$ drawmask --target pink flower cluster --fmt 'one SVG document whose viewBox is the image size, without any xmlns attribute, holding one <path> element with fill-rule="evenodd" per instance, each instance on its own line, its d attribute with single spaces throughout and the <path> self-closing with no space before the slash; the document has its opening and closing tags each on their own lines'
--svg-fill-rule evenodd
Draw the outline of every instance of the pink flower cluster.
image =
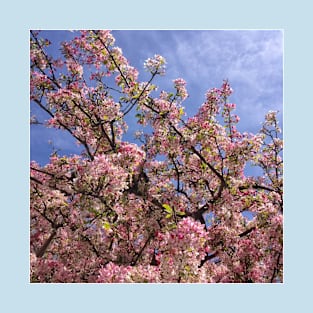
<svg viewBox="0 0 313 313">
<path fill-rule="evenodd" d="M 186 81 L 184 79 L 180 78 L 173 80 L 174 84 L 174 85 L 177 91 L 177 96 L 181 98 L 183 102 L 188 96 L 188 93 L 186 87 Z"/>
<path fill-rule="evenodd" d="M 178 280 L 184 281 L 197 280 L 199 273 L 199 265 L 201 261 L 205 256 L 208 248 L 206 245 L 208 236 L 205 229 L 202 224 L 190 218 L 185 218 L 179 222 L 176 229 L 172 231 L 164 233 L 158 233 L 160 260 L 160 266 L 161 274 L 165 280 L 174 282 Z"/>
<path fill-rule="evenodd" d="M 83 69 L 82 65 L 81 65 L 74 60 L 72 59 L 67 59 L 66 62 L 66 64 L 68 71 L 72 73 L 73 75 L 78 77 L 79 79 L 82 78 L 83 74 Z"/>
<path fill-rule="evenodd" d="M 147 265 L 149 266 L 139 266 L 135 267 L 129 266 L 119 266 L 113 263 L 108 263 L 106 266 L 99 270 L 99 274 L 97 280 L 98 283 L 155 283 L 160 282 L 160 273 L 159 269 L 153 266 Z"/>
<path fill-rule="evenodd" d="M 145 62 L 145 67 L 152 77 L 146 82 L 140 82 L 137 69 L 131 66 L 109 31 L 84 31 L 71 41 L 62 44 L 62 58 L 54 59 L 46 48 L 50 43 L 40 38 L 38 32 L 31 32 L 31 100 L 51 116 L 45 126 L 59 128 L 69 133 L 84 149 L 81 155 L 63 156 L 54 153 L 45 167 L 31 161 L 30 168 L 30 222 L 31 282 L 91 282 L 114 283 L 165 282 L 281 282 L 283 278 L 283 177 L 282 142 L 276 112 L 268 112 L 259 134 L 242 133 L 235 127 L 240 118 L 234 113 L 236 106 L 228 100 L 233 92 L 227 80 L 219 87 L 207 91 L 205 101 L 195 115 L 184 120 L 185 111 L 181 104 L 188 96 L 186 83 L 181 77 L 173 81 L 176 93 L 162 91 L 157 96 L 157 87 L 151 83 L 155 76 L 164 74 L 166 61 L 162 56 L 156 55 Z M 124 141 L 122 135 L 127 132 L 126 115 L 135 110 L 138 124 L 147 126 L 148 132 L 137 134 L 140 145 Z M 258 176 L 246 176 L 245 169 L 252 164 L 264 172 Z M 88 72 L 91 81 L 83 77 Z"/>
<path fill-rule="evenodd" d="M 144 66 L 146 70 L 155 75 L 155 74 L 164 75 L 165 73 L 165 68 L 166 62 L 165 58 L 159 55 L 154 55 L 154 57 L 153 58 L 149 58 L 145 61 Z"/>
</svg>

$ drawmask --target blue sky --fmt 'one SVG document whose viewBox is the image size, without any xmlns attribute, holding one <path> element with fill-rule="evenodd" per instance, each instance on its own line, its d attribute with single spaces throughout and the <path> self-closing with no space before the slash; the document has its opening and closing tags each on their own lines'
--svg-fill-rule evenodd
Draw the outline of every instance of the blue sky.
<svg viewBox="0 0 313 313">
<path fill-rule="evenodd" d="M 144 61 L 155 54 L 159 54 L 165 57 L 167 61 L 167 68 L 166 75 L 158 78 L 154 81 L 159 87 L 158 91 L 165 90 L 172 90 L 172 80 L 179 77 L 186 79 L 189 97 L 184 103 L 188 116 L 195 114 L 200 106 L 204 101 L 206 91 L 213 87 L 220 87 L 224 79 L 228 79 L 234 91 L 229 101 L 237 104 L 236 112 L 241 118 L 238 127 L 240 131 L 256 132 L 260 129 L 264 116 L 269 110 L 280 110 L 279 120 L 282 127 L 283 97 L 283 32 L 279 30 L 166 30 L 159 31 L 153 30 L 121 30 L 112 32 L 116 40 L 116 45 L 120 47 L 130 63 L 140 71 L 139 79 L 145 81 L 150 78 L 143 68 Z M 80 152 L 71 138 L 62 132 L 51 129 L 45 129 L 41 126 L 33 125 L 30 132 L 30 159 L 38 161 L 42 165 L 47 163 L 51 148 L 47 141 L 52 140 L 54 147 L 60 150 L 60 155 Z M 42 32 L 44 36 L 50 38 L 53 44 L 69 39 L 75 34 L 67 31 Z M 131 116 L 127 119 L 130 135 L 124 138 L 130 141 L 137 126 Z M 58 45 L 52 47 L 51 52 L 58 53 Z M 31 114 L 38 112 L 31 104 Z"/>
</svg>

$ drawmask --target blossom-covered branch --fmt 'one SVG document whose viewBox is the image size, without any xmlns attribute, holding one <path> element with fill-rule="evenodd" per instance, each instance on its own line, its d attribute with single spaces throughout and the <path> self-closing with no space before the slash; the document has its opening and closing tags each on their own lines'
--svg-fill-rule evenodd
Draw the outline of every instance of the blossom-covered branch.
<svg viewBox="0 0 313 313">
<path fill-rule="evenodd" d="M 233 91 L 228 80 L 221 82 L 221 86 L 207 91 L 204 102 L 194 116 L 186 117 L 184 102 L 189 96 L 186 82 L 181 78 L 174 79 L 172 90 L 159 92 L 153 83 L 158 76 L 166 77 L 166 59 L 156 54 L 143 64 L 150 76 L 146 81 L 139 81 L 139 73 L 126 59 L 110 31 L 80 31 L 75 38 L 61 44 L 61 56 L 57 58 L 49 53 L 50 41 L 40 37 L 40 32 L 31 31 L 30 101 L 45 114 L 31 117 L 34 127 L 46 127 L 63 130 L 73 137 L 83 150 L 79 155 L 59 155 L 55 150 L 46 165 L 41 166 L 33 160 L 30 165 L 30 238 L 31 266 L 30 281 L 35 282 L 169 282 L 173 283 L 196 282 L 208 283 L 223 282 L 283 282 L 283 167 L 282 152 L 283 144 L 277 119 L 277 112 L 269 111 L 259 132 L 255 134 L 242 133 L 236 128 L 240 118 L 234 113 L 236 105 L 229 101 Z M 129 133 L 125 118 L 132 115 L 144 131 L 138 135 L 141 145 L 126 141 L 124 135 Z M 245 167 L 253 165 L 263 172 L 258 176 L 246 176 Z"/>
</svg>

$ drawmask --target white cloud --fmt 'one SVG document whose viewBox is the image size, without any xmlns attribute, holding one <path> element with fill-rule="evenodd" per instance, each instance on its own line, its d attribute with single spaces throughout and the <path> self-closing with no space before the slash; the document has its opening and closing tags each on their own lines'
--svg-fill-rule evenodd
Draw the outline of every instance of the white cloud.
<svg viewBox="0 0 313 313">
<path fill-rule="evenodd" d="M 228 79 L 235 91 L 232 101 L 237 102 L 238 112 L 242 119 L 241 124 L 245 123 L 249 127 L 260 122 L 269 109 L 282 109 L 282 60 L 283 54 L 282 33 L 278 31 L 195 31 L 186 33 L 178 32 L 174 34 L 175 41 L 173 45 L 167 49 L 166 53 L 168 58 L 170 76 L 180 76 L 186 79 L 191 86 L 198 89 L 191 92 L 200 96 L 202 100 L 204 92 L 210 87 L 219 87 L 224 79 Z M 249 117 L 246 121 L 245 117 Z"/>
</svg>

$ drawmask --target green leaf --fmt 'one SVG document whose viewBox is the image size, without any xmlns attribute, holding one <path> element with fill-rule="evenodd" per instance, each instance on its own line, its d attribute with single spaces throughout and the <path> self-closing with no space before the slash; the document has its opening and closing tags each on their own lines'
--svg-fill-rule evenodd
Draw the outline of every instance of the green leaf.
<svg viewBox="0 0 313 313">
<path fill-rule="evenodd" d="M 172 215 L 173 213 L 173 211 L 171 207 L 167 204 L 164 204 L 162 205 L 166 212 Z"/>
<path fill-rule="evenodd" d="M 191 267 L 189 265 L 185 265 L 184 269 L 188 272 L 192 271 L 191 270 Z"/>
<path fill-rule="evenodd" d="M 168 219 L 172 217 L 172 214 L 168 214 L 164 217 Z"/>
<path fill-rule="evenodd" d="M 204 170 L 206 170 L 207 166 L 207 164 L 203 162 L 201 164 L 201 168 Z"/>
<path fill-rule="evenodd" d="M 176 223 L 174 222 L 169 222 L 166 228 L 168 228 L 166 229 L 170 231 L 176 229 L 177 227 Z"/>
<path fill-rule="evenodd" d="M 103 228 L 108 231 L 109 230 L 111 229 L 111 226 L 109 222 L 105 221 L 103 224 Z"/>
<path fill-rule="evenodd" d="M 175 215 L 180 216 L 184 216 L 187 214 L 184 212 L 179 211 L 175 213 L 177 214 Z"/>
</svg>

